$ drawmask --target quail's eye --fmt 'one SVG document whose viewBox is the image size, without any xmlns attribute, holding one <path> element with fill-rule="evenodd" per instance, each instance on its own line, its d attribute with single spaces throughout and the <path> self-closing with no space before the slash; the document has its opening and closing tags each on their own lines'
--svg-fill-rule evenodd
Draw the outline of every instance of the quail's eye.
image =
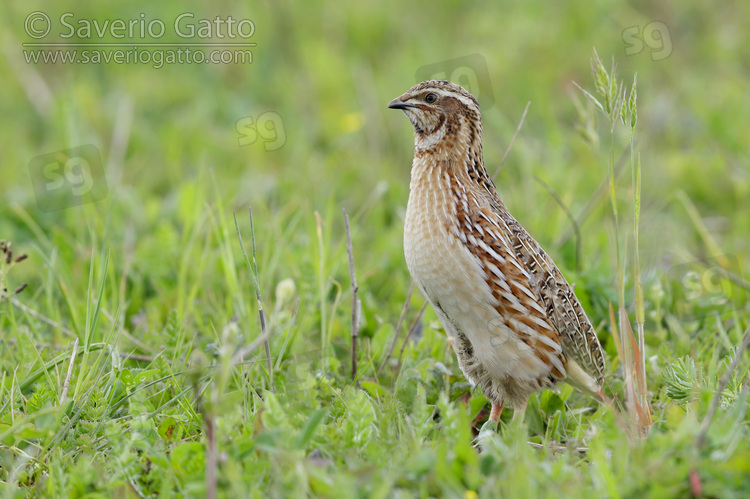
<svg viewBox="0 0 750 499">
<path fill-rule="evenodd" d="M 438 96 L 436 94 L 432 93 L 428 93 L 425 97 L 425 102 L 432 104 L 438 100 Z"/>
</svg>

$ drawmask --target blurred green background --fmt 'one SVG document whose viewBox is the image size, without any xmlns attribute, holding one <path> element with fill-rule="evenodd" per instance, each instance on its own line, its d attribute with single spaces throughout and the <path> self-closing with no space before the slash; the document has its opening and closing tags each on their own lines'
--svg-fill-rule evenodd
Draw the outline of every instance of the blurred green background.
<svg viewBox="0 0 750 499">
<path fill-rule="evenodd" d="M 404 118 L 383 105 L 415 83 L 419 68 L 476 53 L 486 62 L 494 104 L 484 111 L 486 164 L 498 164 L 528 100 L 532 107 L 497 186 L 513 212 L 543 242 L 558 235 L 542 232 L 548 219 L 564 215 L 532 175 L 540 175 L 577 214 L 606 173 L 600 156 L 576 134 L 577 115 L 570 97 L 573 80 L 585 86 L 590 82 L 588 60 L 594 46 L 607 63 L 613 55 L 626 84 L 639 72 L 639 148 L 643 165 L 644 207 L 642 245 L 655 267 L 674 248 L 693 248 L 698 242 L 683 208 L 673 199 L 677 190 L 687 193 L 720 241 L 722 251 L 742 255 L 748 224 L 748 122 L 747 75 L 750 53 L 741 21 L 748 14 L 743 3 L 716 5 L 695 2 L 688 5 L 604 3 L 565 5 L 531 2 L 496 6 L 480 4 L 401 4 L 297 3 L 285 2 L 192 4 L 72 3 L 43 4 L 11 2 L 3 6 L 2 111 L 2 233 L 18 242 L 32 236 L 26 224 L 18 223 L 18 207 L 30 214 L 48 236 L 75 239 L 88 214 L 111 210 L 111 228 L 147 236 L 173 215 L 180 198 L 179 189 L 210 171 L 223 206 L 237 210 L 253 204 L 260 216 L 291 209 L 308 213 L 332 203 L 355 213 L 371 199 L 378 221 L 360 237 L 389 240 L 383 247 L 397 259 L 400 219 L 406 201 L 411 151 L 411 132 Z M 162 40 L 174 41 L 171 24 L 179 14 L 193 12 L 196 20 L 220 18 L 251 19 L 255 26 L 251 64 L 174 64 L 155 69 L 148 64 L 26 64 L 21 43 L 35 41 L 23 32 L 26 15 L 38 9 L 48 14 L 54 26 L 44 41 L 61 42 L 60 13 L 74 13 L 68 21 L 130 19 L 163 20 L 168 30 Z M 101 150 L 109 196 L 95 205 L 44 213 L 38 211 L 28 165 L 37 155 L 91 143 Z M 283 139 L 269 152 L 262 138 L 240 147 L 237 121 L 270 112 Z M 656 20 L 665 24 L 637 50 L 648 25 Z M 596 226 L 585 225 L 584 245 L 594 244 Z M 180 248 L 165 243 L 167 254 Z"/>
<path fill-rule="evenodd" d="M 647 357 L 674 358 L 699 350 L 695 337 L 714 337 L 699 324 L 704 309 L 678 303 L 671 290 L 682 283 L 689 262 L 708 258 L 707 266 L 725 267 L 742 277 L 750 262 L 747 242 L 750 231 L 750 42 L 745 24 L 750 17 L 750 4 L 699 2 L 508 2 L 504 4 L 453 2 L 382 3 L 261 1 L 245 2 L 11 2 L 0 5 L 0 41 L 0 236 L 31 257 L 7 276 L 9 289 L 28 283 L 19 301 L 65 327 L 49 327 L 26 315 L 0 319 L 5 336 L 2 371 L 34 367 L 35 354 L 21 338 L 30 337 L 46 359 L 84 333 L 91 258 L 98 283 L 106 253 L 111 256 L 104 286 L 104 317 L 93 338 L 103 342 L 109 329 L 124 331 L 117 341 L 121 350 L 147 356 L 162 350 L 185 365 L 185 344 L 170 328 L 177 323 L 198 349 L 210 348 L 228 322 L 239 320 L 247 340 L 258 335 L 252 280 L 239 250 L 231 213 L 236 210 L 246 246 L 250 247 L 248 207 L 253 210 L 262 291 L 274 333 L 271 352 L 332 348 L 330 367 L 344 376 L 349 342 L 349 285 L 341 208 L 351 214 L 354 251 L 364 315 L 363 334 L 366 377 L 382 359 L 411 282 L 403 260 L 402 235 L 413 143 L 408 120 L 384 106 L 429 73 L 457 76 L 483 103 L 485 162 L 491 173 L 499 165 L 528 101 L 529 112 L 495 184 L 508 208 L 560 265 L 580 296 L 611 358 L 615 348 L 606 336 L 607 303 L 616 296 L 609 200 L 596 194 L 607 177 L 608 126 L 594 115 L 573 83 L 592 88 L 589 59 L 595 47 L 607 67 L 613 57 L 620 77 L 628 87 L 638 74 L 638 121 L 635 146 L 642 165 L 641 256 L 647 303 Z M 180 39 L 171 28 L 179 14 L 194 13 L 194 19 L 251 19 L 254 27 L 251 64 L 95 64 L 27 63 L 33 49 L 23 43 L 148 43 L 154 40 L 75 37 L 63 40 L 60 16 L 68 11 L 70 23 L 139 19 L 164 21 L 167 33 L 158 41 L 182 44 L 236 41 L 217 37 Z M 44 174 L 40 166 L 58 160 L 48 154 L 93 144 L 101 155 L 101 172 L 91 176 L 101 201 L 79 203 L 54 196 L 72 188 L 70 179 Z M 613 156 L 625 158 L 617 186 L 626 227 L 632 215 L 627 135 L 617 131 Z M 581 221 L 580 260 L 566 212 L 535 177 L 545 181 L 574 215 L 589 212 Z M 52 22 L 50 33 L 38 41 L 24 31 L 29 14 L 43 11 Z M 283 341 L 294 303 L 288 295 L 300 296 L 300 315 L 289 345 Z M 440 351 L 443 344 L 433 343 L 412 354 L 416 360 Z M 679 327 L 665 318 L 687 308 L 692 316 Z M 426 338 L 442 338 L 428 308 Z M 725 352 L 739 339 L 734 334 L 721 340 Z M 408 316 L 410 320 L 424 299 L 416 295 Z M 293 279 L 294 289 L 277 287 L 284 279 Z M 736 297 L 733 304 L 746 311 L 746 299 Z"/>
<path fill-rule="evenodd" d="M 699 242 L 674 194 L 683 190 L 694 203 L 726 253 L 743 255 L 748 225 L 748 121 L 747 76 L 750 52 L 741 22 L 748 14 L 743 3 L 716 5 L 694 2 L 687 5 L 602 3 L 565 5 L 531 2 L 496 6 L 481 4 L 399 4 L 299 3 L 285 2 L 192 4 L 70 3 L 45 4 L 10 2 L 3 6 L 2 111 L 2 233 L 18 242 L 33 236 L 25 223 L 18 223 L 18 209 L 28 213 L 48 236 L 79 241 L 88 213 L 110 211 L 112 232 L 156 236 L 158 225 L 173 217 L 180 200 L 180 187 L 212 176 L 223 207 L 238 209 L 253 205 L 260 217 L 289 210 L 310 214 L 332 203 L 355 213 L 366 205 L 377 219 L 363 224 L 361 238 L 387 240 L 381 249 L 399 258 L 400 219 L 406 201 L 411 151 L 409 123 L 383 105 L 415 83 L 418 69 L 476 53 L 486 63 L 494 104 L 484 112 L 486 162 L 497 166 L 528 100 L 532 107 L 497 185 L 512 212 L 542 241 L 553 241 L 558 234 L 545 232 L 549 218 L 560 218 L 557 231 L 565 225 L 561 210 L 532 176 L 537 174 L 553 187 L 574 213 L 578 213 L 606 173 L 599 153 L 606 152 L 606 133 L 600 151 L 592 150 L 576 133 L 577 114 L 571 98 L 573 80 L 585 86 L 590 82 L 588 62 L 593 46 L 607 63 L 613 55 L 626 84 L 639 72 L 639 134 L 637 138 L 643 166 L 644 211 L 642 233 L 644 257 L 657 267 L 674 248 L 693 250 Z M 162 40 L 174 41 L 171 23 L 183 12 L 194 12 L 195 20 L 220 18 L 251 19 L 255 26 L 251 64 L 174 64 L 155 69 L 149 64 L 26 64 L 21 43 L 35 41 L 24 33 L 25 16 L 38 9 L 48 14 L 54 26 L 44 42 L 61 42 L 60 13 L 74 13 L 68 21 L 132 19 L 163 20 L 168 30 Z M 105 201 L 46 214 L 38 210 L 28 165 L 34 156 L 91 143 L 101 150 L 108 190 Z M 261 139 L 241 147 L 237 121 L 266 114 L 264 121 L 284 138 L 270 146 Z M 595 221 L 584 226 L 584 246 L 597 246 Z M 664 24 L 649 36 L 647 27 L 656 20 Z M 164 257 L 180 249 L 165 242 Z"/>
</svg>

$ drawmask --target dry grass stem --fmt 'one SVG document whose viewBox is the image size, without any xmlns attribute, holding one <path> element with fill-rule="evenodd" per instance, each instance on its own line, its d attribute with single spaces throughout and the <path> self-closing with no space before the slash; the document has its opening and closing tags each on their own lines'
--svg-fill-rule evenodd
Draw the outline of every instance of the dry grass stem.
<svg viewBox="0 0 750 499">
<path fill-rule="evenodd" d="M 352 288 L 351 336 L 352 346 L 352 380 L 355 380 L 357 375 L 357 347 L 359 324 L 359 313 L 361 306 L 358 297 L 358 286 L 356 278 L 351 235 L 349 217 L 346 210 L 342 210 L 344 216 L 345 228 L 347 243 L 347 249 L 351 284 Z"/>
<path fill-rule="evenodd" d="M 79 339 L 77 337 L 74 343 L 70 360 L 66 376 L 63 387 L 63 390 L 60 397 L 59 405 L 62 406 L 65 402 L 67 395 L 72 374 L 72 372 L 79 343 Z"/>
<path fill-rule="evenodd" d="M 270 349 L 269 338 L 270 334 L 266 334 L 266 324 L 259 282 L 256 253 L 256 245 L 252 212 L 250 207 L 249 210 L 251 229 L 252 251 L 252 266 L 251 266 L 243 241 L 235 213 L 233 213 L 236 231 L 242 252 L 253 279 L 253 283 L 257 301 L 259 317 L 261 325 L 261 335 L 264 344 L 267 362 L 267 368 L 272 387 L 273 385 L 273 372 Z"/>
</svg>

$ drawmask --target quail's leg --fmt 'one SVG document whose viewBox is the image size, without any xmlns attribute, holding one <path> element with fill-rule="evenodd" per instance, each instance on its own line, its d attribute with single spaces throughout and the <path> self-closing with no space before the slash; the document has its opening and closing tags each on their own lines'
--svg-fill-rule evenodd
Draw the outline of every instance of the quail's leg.
<svg viewBox="0 0 750 499">
<path fill-rule="evenodd" d="M 504 406 L 504 402 L 499 404 L 493 402 L 491 412 L 489 417 L 489 421 L 492 421 L 496 423 L 499 422 L 500 417 L 502 413 Z"/>
<path fill-rule="evenodd" d="M 502 403 L 493 403 L 490 415 L 488 420 L 482 427 L 474 443 L 481 449 L 491 441 L 491 436 L 496 434 L 499 424 L 499 420 L 504 407 L 504 402 Z"/>
<path fill-rule="evenodd" d="M 528 399 L 522 403 L 518 403 L 514 405 L 514 414 L 511 423 L 515 423 L 517 419 L 521 419 L 519 420 L 523 423 Z"/>
</svg>

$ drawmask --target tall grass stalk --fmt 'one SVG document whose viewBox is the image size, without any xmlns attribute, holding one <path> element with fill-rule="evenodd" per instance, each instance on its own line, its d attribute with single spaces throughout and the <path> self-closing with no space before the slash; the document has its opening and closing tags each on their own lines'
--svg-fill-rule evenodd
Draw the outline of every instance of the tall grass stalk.
<svg viewBox="0 0 750 499">
<path fill-rule="evenodd" d="M 647 437 L 652 423 L 647 401 L 647 383 L 645 371 L 645 321 L 643 291 L 640 275 L 639 240 L 641 169 L 640 155 L 636 158 L 634 144 L 634 134 L 637 121 L 637 75 L 635 75 L 629 94 L 625 85 L 617 80 L 616 67 L 613 59 L 610 71 L 606 70 L 595 49 L 591 61 L 591 68 L 594 81 L 595 95 L 576 85 L 595 108 L 605 115 L 609 123 L 609 140 L 608 163 L 609 189 L 613 219 L 614 243 L 616 259 L 618 308 L 617 319 L 610 304 L 610 317 L 612 324 L 612 331 L 625 379 L 625 401 L 632 434 Z M 628 317 L 625 300 L 626 248 L 621 237 L 617 200 L 614 151 L 615 145 L 615 129 L 619 121 L 628 131 L 633 198 L 633 277 L 636 332 L 634 336 Z"/>
<path fill-rule="evenodd" d="M 273 371 L 269 340 L 266 334 L 267 329 L 266 324 L 259 281 L 259 276 L 257 264 L 257 254 L 252 209 L 249 208 L 252 248 L 252 266 L 244 245 L 235 213 L 234 218 L 235 227 L 244 259 L 252 277 L 258 309 L 261 328 L 261 336 L 265 339 L 263 340 L 266 356 L 266 365 L 271 386 L 273 386 Z"/>
<path fill-rule="evenodd" d="M 315 210 L 316 226 L 316 231 L 318 246 L 318 293 L 320 313 L 321 343 L 321 347 L 323 366 L 323 372 L 327 371 L 327 356 L 328 334 L 326 312 L 326 288 L 327 278 L 325 270 L 325 243 L 323 237 L 323 220 L 319 213 Z"/>
</svg>

